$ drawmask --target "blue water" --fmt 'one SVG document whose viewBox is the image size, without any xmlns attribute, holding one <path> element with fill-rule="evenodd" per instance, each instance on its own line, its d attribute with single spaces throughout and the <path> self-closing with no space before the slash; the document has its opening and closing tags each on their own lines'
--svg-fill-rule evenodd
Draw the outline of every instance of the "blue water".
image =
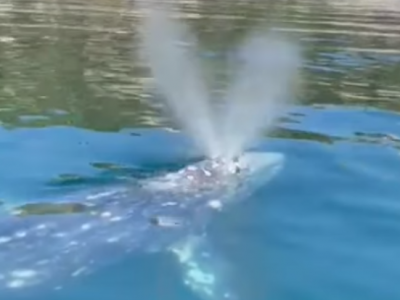
<svg viewBox="0 0 400 300">
<path fill-rule="evenodd" d="M 303 114 L 297 123 L 290 123 L 287 127 L 343 138 L 330 144 L 309 140 L 297 140 L 274 138 L 261 140 L 260 150 L 282 152 L 286 157 L 285 167 L 277 177 L 250 198 L 224 212 L 210 224 L 211 239 L 233 267 L 232 286 L 241 299 L 266 299 L 289 300 L 295 299 L 396 300 L 400 298 L 400 287 L 397 282 L 400 277 L 400 202 L 399 198 L 400 158 L 396 144 L 378 141 L 366 142 L 351 139 L 355 132 L 393 134 L 399 132 L 400 116 L 377 110 L 366 111 L 331 107 L 327 110 L 299 107 L 292 110 Z M 10 205 L 43 198 L 56 201 L 60 194 L 127 178 L 137 170 L 145 168 L 155 169 L 188 161 L 194 155 L 186 139 L 179 134 L 156 129 L 139 130 L 129 129 L 116 133 L 105 133 L 66 127 L 50 127 L 43 129 L 2 130 L 0 137 L 1 150 L 0 161 L 0 197 Z M 126 257 L 118 264 L 98 271 L 93 275 L 75 282 L 61 291 L 29 298 L 33 299 L 120 299 L 198 299 L 195 295 L 183 285 L 179 268 L 171 254 L 138 254 Z M 93 167 L 93 163 L 106 163 L 124 167 L 123 171 L 116 169 L 105 170 Z M 81 180 L 58 182 L 53 180 L 61 174 L 73 174 Z M 163 143 L 162 149 L 153 145 Z"/>
<path fill-rule="evenodd" d="M 3 167 L 0 172 L 1 191 L 0 198 L 15 202 L 25 202 L 55 193 L 60 189 L 74 188 L 78 185 L 110 183 L 114 181 L 123 180 L 155 167 L 165 167 L 169 165 L 187 163 L 196 156 L 196 152 L 192 149 L 188 138 L 162 130 L 138 129 L 128 129 L 122 130 L 118 133 L 103 133 L 78 128 L 57 126 L 37 129 L 21 128 L 10 130 L 1 128 L 0 135 L 1 156 L 0 161 Z M 163 144 L 162 148 L 154 147 L 154 144 Z"/>
<path fill-rule="evenodd" d="M 232 47 L 246 31 L 264 20 L 266 24 L 278 20 L 278 27 L 300 41 L 304 51 L 303 86 L 296 105 L 290 108 L 287 120 L 280 123 L 277 131 L 260 138 L 259 150 L 282 152 L 286 157 L 285 166 L 275 178 L 247 199 L 222 212 L 208 227 L 210 239 L 232 269 L 230 285 L 239 300 L 400 300 L 400 108 L 399 104 L 400 90 L 400 10 L 394 1 L 302 1 L 238 1 L 214 0 L 185 3 L 185 10 L 200 17 L 189 21 L 198 33 L 202 48 L 199 54 L 209 69 L 216 72 L 215 79 L 220 79 L 225 60 L 234 59 Z M 6 207 L 37 201 L 58 201 L 67 194 L 176 168 L 199 158 L 187 139 L 180 134 L 161 129 L 166 126 L 146 104 L 147 74 L 134 54 L 136 45 L 134 5 L 132 1 L 74 0 L 55 1 L 39 0 L 14 0 L 0 4 L 0 200 Z M 136 253 L 125 257 L 117 263 L 73 282 L 61 291 L 29 295 L 23 300 L 201 300 L 183 284 L 181 271 L 172 255 Z M 220 20 L 215 14 L 230 16 Z"/>
</svg>

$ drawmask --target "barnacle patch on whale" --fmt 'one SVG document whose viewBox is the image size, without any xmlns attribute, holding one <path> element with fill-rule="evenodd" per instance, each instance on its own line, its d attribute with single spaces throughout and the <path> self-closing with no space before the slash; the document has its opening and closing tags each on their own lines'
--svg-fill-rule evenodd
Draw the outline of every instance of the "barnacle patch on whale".
<svg viewBox="0 0 400 300">
<path fill-rule="evenodd" d="M 51 202 L 38 202 L 34 203 L 27 203 L 16 207 L 12 209 L 12 214 L 19 216 L 39 215 L 56 214 L 63 214 L 80 213 L 89 211 L 90 206 L 82 203 L 76 202 L 51 203 Z"/>
</svg>

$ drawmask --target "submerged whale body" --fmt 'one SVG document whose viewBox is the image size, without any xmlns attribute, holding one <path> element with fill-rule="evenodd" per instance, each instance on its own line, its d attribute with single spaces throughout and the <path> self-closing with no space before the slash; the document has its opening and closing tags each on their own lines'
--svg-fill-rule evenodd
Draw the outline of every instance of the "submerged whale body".
<svg viewBox="0 0 400 300">
<path fill-rule="evenodd" d="M 99 191 L 90 191 L 85 194 L 73 195 L 68 198 L 85 205 L 86 209 L 81 212 L 68 214 L 15 215 L 3 212 L 0 216 L 0 297 L 11 294 L 62 288 L 70 280 L 90 273 L 102 266 L 123 258 L 133 251 L 151 252 L 158 251 L 170 251 L 177 255 L 177 261 L 187 270 L 185 281 L 192 289 L 204 296 L 213 297 L 217 288 L 217 282 L 204 281 L 201 277 L 202 266 L 196 257 L 196 247 L 207 245 L 204 236 L 205 228 L 211 217 L 221 209 L 262 185 L 274 175 L 281 165 L 283 156 L 279 154 L 250 152 L 242 155 L 232 168 L 227 162 L 211 160 L 207 160 L 188 166 L 177 172 L 143 180 L 130 186 L 120 186 Z M 207 272 L 211 273 L 215 271 L 208 265 Z M 192 242 L 196 236 L 196 243 Z"/>
</svg>

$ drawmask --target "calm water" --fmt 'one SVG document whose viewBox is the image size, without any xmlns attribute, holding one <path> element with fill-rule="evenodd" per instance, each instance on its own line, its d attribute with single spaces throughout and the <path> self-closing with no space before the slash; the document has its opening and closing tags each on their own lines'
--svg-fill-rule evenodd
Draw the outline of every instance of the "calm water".
<svg viewBox="0 0 400 300">
<path fill-rule="evenodd" d="M 241 1 L 234 5 L 232 1 L 187 1 L 182 4 L 185 16 L 202 39 L 200 54 L 211 71 L 219 70 L 230 53 L 230 49 L 257 21 L 291 35 L 302 43 L 305 50 L 303 86 L 298 96 L 298 103 L 281 121 L 278 128 L 262 141 L 260 148 L 282 152 L 287 156 L 286 166 L 279 176 L 251 199 L 226 212 L 212 224 L 211 236 L 235 268 L 235 287 L 241 299 L 305 300 L 396 300 L 400 299 L 400 198 L 400 2 L 396 0 L 320 1 Z M 0 3 L 0 199 L 8 205 L 47 198 L 57 200 L 57 196 L 72 190 L 125 178 L 140 168 L 183 162 L 195 155 L 181 135 L 165 129 L 172 125 L 148 106 L 152 80 L 136 54 L 138 13 L 133 2 L 117 0 L 68 1 L 29 1 L 13 0 Z M 179 271 L 172 257 L 165 255 L 137 255 L 74 284 L 57 296 L 49 295 L 49 299 L 71 300 L 76 299 L 120 300 L 137 299 L 198 299 L 182 283 Z M 223 82 L 224 74 L 217 73 L 216 82 Z"/>
</svg>

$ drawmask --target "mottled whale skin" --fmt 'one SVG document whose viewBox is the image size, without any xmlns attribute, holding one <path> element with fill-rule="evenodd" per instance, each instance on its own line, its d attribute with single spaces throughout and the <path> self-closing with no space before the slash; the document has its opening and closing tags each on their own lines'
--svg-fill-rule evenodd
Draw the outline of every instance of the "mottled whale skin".
<svg viewBox="0 0 400 300">
<path fill-rule="evenodd" d="M 220 161 L 206 160 L 186 167 L 178 172 L 144 180 L 137 184 L 108 188 L 67 196 L 67 200 L 71 199 L 84 203 L 90 208 L 85 212 L 67 214 L 18 216 L 3 212 L 0 216 L 0 296 L 10 294 L 57 289 L 61 289 L 71 280 L 90 273 L 102 266 L 123 258 L 133 251 L 147 252 L 172 250 L 173 246 L 193 236 L 200 236 L 205 232 L 205 228 L 211 217 L 236 199 L 266 182 L 281 167 L 282 155 L 273 153 L 253 153 L 249 152 L 240 157 L 233 169 L 226 163 Z M 236 173 L 238 165 L 240 172 Z"/>
</svg>

